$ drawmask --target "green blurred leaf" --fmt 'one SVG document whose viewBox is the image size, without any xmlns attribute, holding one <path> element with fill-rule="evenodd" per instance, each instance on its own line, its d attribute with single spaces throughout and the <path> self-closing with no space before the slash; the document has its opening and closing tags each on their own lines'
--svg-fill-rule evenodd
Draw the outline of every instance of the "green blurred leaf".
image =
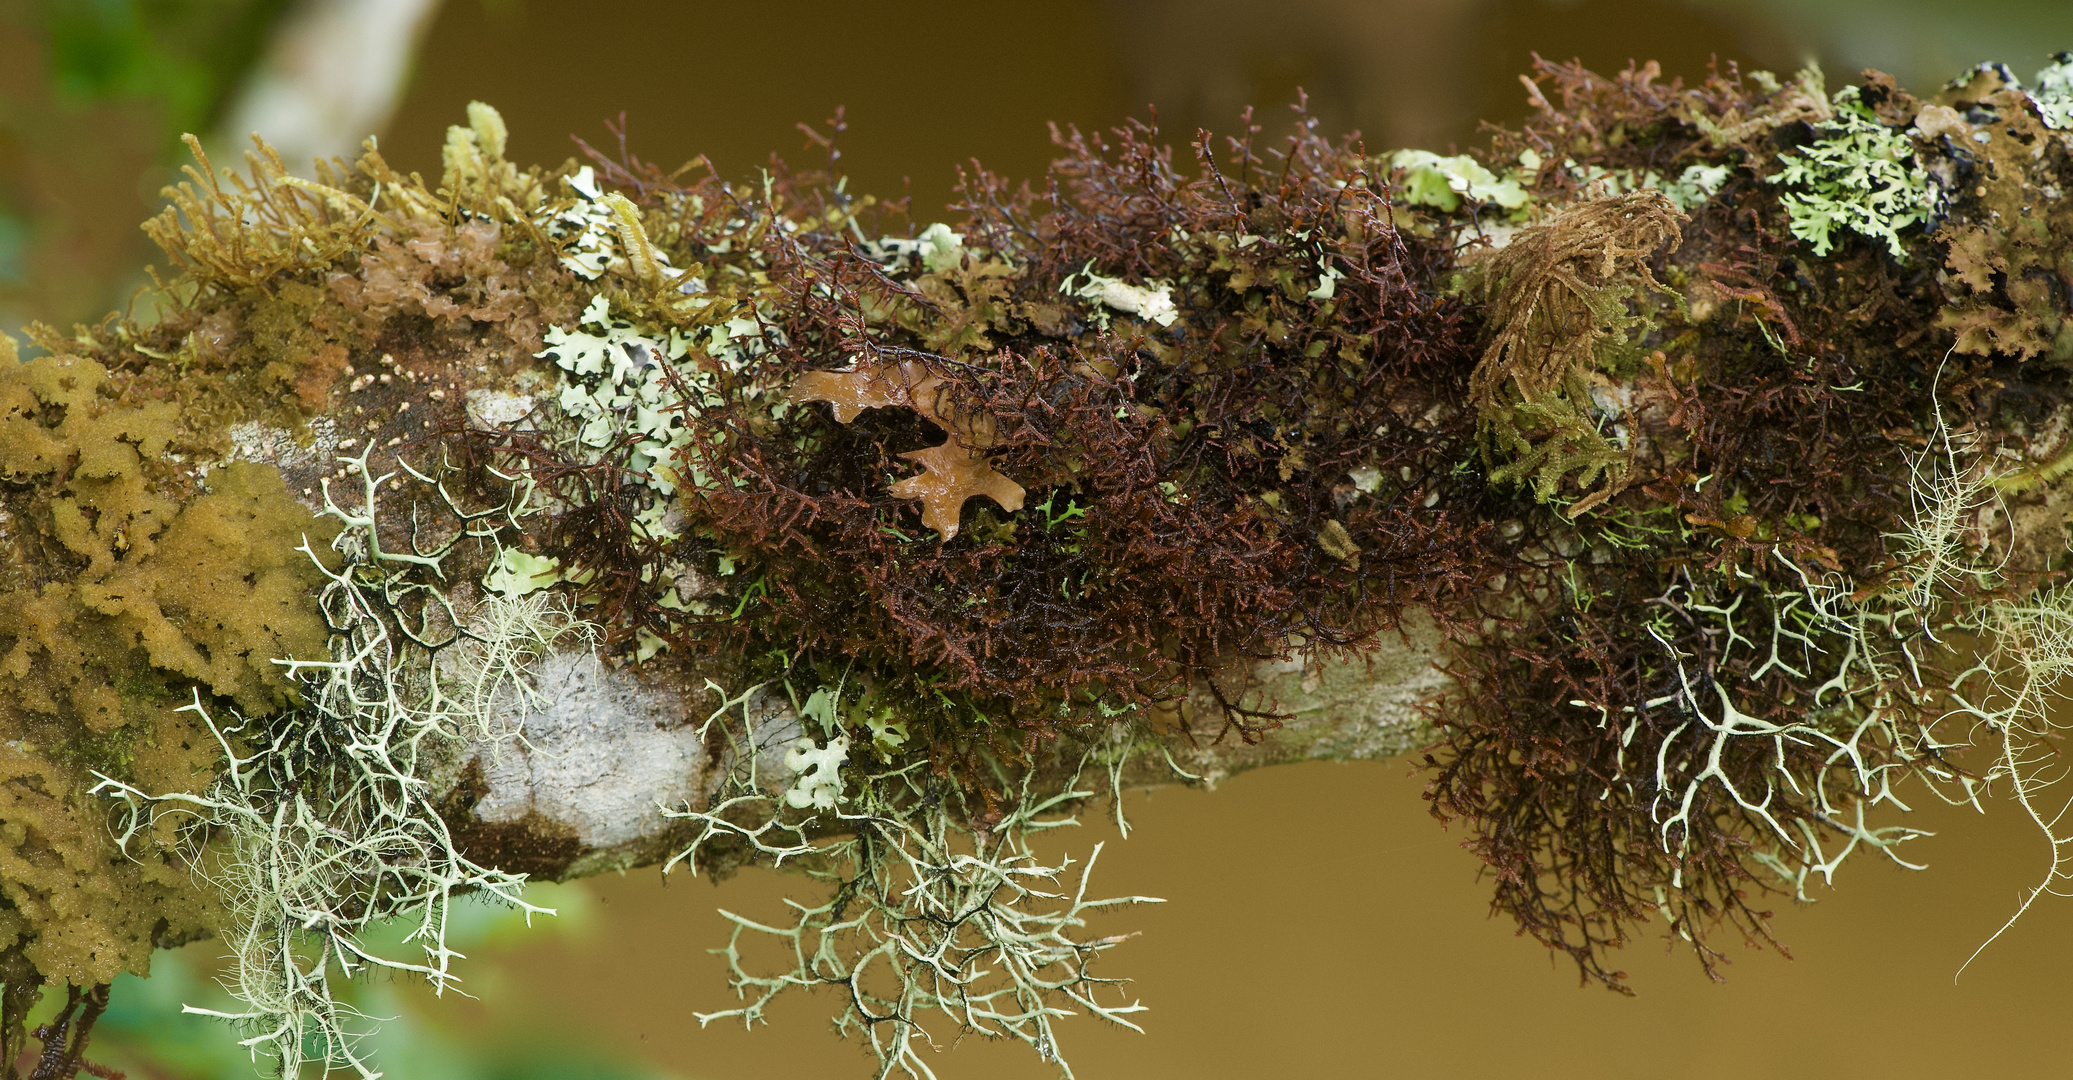
<svg viewBox="0 0 2073 1080">
<path fill-rule="evenodd" d="M 262 48 L 267 32 L 287 5 L 287 0 L 49 0 L 42 12 L 53 89 L 61 99 L 80 104 L 138 98 L 158 102 L 164 109 L 169 144 L 182 132 L 206 130 Z"/>
</svg>

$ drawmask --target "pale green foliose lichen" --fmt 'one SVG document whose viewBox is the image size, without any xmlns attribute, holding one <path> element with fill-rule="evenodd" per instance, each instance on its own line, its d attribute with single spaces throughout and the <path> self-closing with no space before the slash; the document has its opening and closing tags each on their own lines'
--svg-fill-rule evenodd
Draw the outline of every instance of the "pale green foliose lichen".
<svg viewBox="0 0 2073 1080">
<path fill-rule="evenodd" d="M 1905 132 L 1886 127 L 1860 100 L 1857 87 L 1846 87 L 1834 96 L 1835 117 L 1815 126 L 1818 141 L 1781 155 L 1781 170 L 1766 181 L 1788 187 L 1781 200 L 1787 211 L 1791 233 L 1810 244 L 1815 256 L 1828 256 L 1841 229 L 1884 244 L 1896 260 L 1905 258 L 1899 230 L 1924 222 L 1932 210 L 1927 177 Z"/>
<path fill-rule="evenodd" d="M 548 587 L 563 579 L 557 558 L 532 555 L 516 548 L 506 548 L 484 579 L 485 587 L 509 599 L 514 599 Z"/>
<path fill-rule="evenodd" d="M 1345 276 L 1337 266 L 1321 265 L 1320 284 L 1305 294 L 1311 299 L 1320 300 L 1329 300 L 1335 297 L 1337 282 Z"/>
<path fill-rule="evenodd" d="M 1404 171 L 1400 190 L 1406 202 L 1433 207 L 1450 212 L 1458 208 L 1465 199 L 1477 203 L 1494 203 L 1510 211 L 1524 207 L 1530 197 L 1515 176 L 1498 177 L 1469 155 L 1445 157 L 1423 150 L 1401 150 L 1390 158 L 1391 167 Z"/>
<path fill-rule="evenodd" d="M 928 273 L 942 273 L 959 265 L 964 257 L 964 234 L 952 231 L 949 226 L 939 222 L 930 225 L 915 239 L 884 237 L 865 245 L 867 253 L 896 272 L 907 269 L 910 259 L 918 258 Z"/>
<path fill-rule="evenodd" d="M 1067 276 L 1061 283 L 1060 292 L 1107 308 L 1141 317 L 1162 327 L 1171 326 L 1179 317 L 1179 311 L 1173 300 L 1170 284 L 1154 281 L 1139 286 L 1091 272 L 1091 264 L 1081 274 Z M 1096 309 L 1096 320 L 1105 327 L 1108 321 L 1106 312 Z"/>
<path fill-rule="evenodd" d="M 1647 189 L 1660 190 L 1680 211 L 1689 212 L 1709 199 L 1722 187 L 1731 171 L 1729 166 L 1691 165 L 1672 180 L 1653 170 L 1638 172 L 1626 169 L 1607 170 L 1594 166 L 1581 166 L 1572 159 L 1565 159 L 1564 168 L 1591 197 L 1607 197 Z"/>
<path fill-rule="evenodd" d="M 867 691 L 862 698 L 843 708 L 841 687 L 822 686 L 814 691 L 797 709 L 801 718 L 818 724 L 823 732 L 832 735 L 862 728 L 871 732 L 870 747 L 886 761 L 905 744 L 909 736 L 907 723 L 893 707 L 876 699 L 876 694 Z M 846 712 L 848 723 L 843 722 Z"/>
<path fill-rule="evenodd" d="M 845 735 L 830 740 L 825 748 L 818 747 L 812 738 L 802 737 L 785 753 L 784 766 L 798 776 L 795 782 L 785 793 L 784 800 L 788 806 L 801 809 L 811 806 L 823 809 L 833 809 L 841 795 L 843 784 L 839 770 L 847 760 L 849 740 Z"/>
<path fill-rule="evenodd" d="M 597 280 L 609 269 L 625 267 L 631 263 L 619 236 L 619 220 L 613 211 L 613 199 L 600 189 L 592 167 L 586 165 L 562 181 L 578 199 L 558 212 L 547 215 L 540 223 L 548 235 L 561 242 L 560 261 L 571 272 L 587 280 Z M 673 270 L 665 254 L 648 246 L 640 255 L 657 261 L 661 270 Z M 688 293 L 700 291 L 687 281 L 681 291 Z"/>
<path fill-rule="evenodd" d="M 673 329 L 661 337 L 644 336 L 628 320 L 612 318 L 608 299 L 599 294 L 585 311 L 578 326 L 595 327 L 595 332 L 551 327 L 543 337 L 547 348 L 537 355 L 553 360 L 566 376 L 555 401 L 564 412 L 581 423 L 577 441 L 594 453 L 610 447 L 627 431 L 640 435 L 629 464 L 658 495 L 671 495 L 682 479 L 672 464 L 674 451 L 690 443 L 687 415 L 720 404 L 717 373 L 688 359 L 693 338 Z"/>
<path fill-rule="evenodd" d="M 709 491 L 721 482 L 680 454 L 696 436 L 695 419 L 703 410 L 723 405 L 722 372 L 736 376 L 736 392 L 754 396 L 775 391 L 752 377 L 752 361 L 776 334 L 751 315 L 737 315 L 690 334 L 676 328 L 651 334 L 612 313 L 608 297 L 595 295 L 574 329 L 552 326 L 543 337 L 546 348 L 536 355 L 553 361 L 563 373 L 563 385 L 552 399 L 575 428 L 569 438 L 581 456 L 594 463 L 632 437 L 626 466 L 646 490 L 633 522 L 643 536 L 665 542 L 679 539 L 673 501 L 681 486 Z M 527 563 L 507 562 L 493 569 L 487 587 L 513 596 L 563 580 L 584 584 L 590 571 L 543 577 Z M 646 661 L 668 646 L 663 639 L 645 630 L 638 635 L 637 661 Z M 702 604 L 686 605 L 667 588 L 658 602 L 674 610 L 701 610 Z M 708 297 L 693 295 L 689 304 L 709 303 Z M 532 558 L 507 551 L 506 561 Z"/>
<path fill-rule="evenodd" d="M 2054 56 L 2054 64 L 2044 68 L 2036 76 L 2036 87 L 2029 95 L 2037 106 L 2046 126 L 2056 130 L 2073 130 L 2073 51 L 2062 51 Z"/>
</svg>

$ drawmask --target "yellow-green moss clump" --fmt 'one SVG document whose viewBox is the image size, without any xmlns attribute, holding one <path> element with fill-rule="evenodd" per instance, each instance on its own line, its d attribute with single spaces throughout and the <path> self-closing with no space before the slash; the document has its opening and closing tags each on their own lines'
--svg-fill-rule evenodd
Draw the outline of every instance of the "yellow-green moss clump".
<svg viewBox="0 0 2073 1080">
<path fill-rule="evenodd" d="M 220 746 L 183 706 L 198 691 L 254 714 L 276 711 L 293 695 L 273 658 L 322 656 L 328 635 L 310 597 L 322 578 L 298 548 L 306 535 L 319 550 L 337 532 L 289 497 L 276 470 L 242 463 L 207 472 L 173 469 L 178 407 L 161 401 L 122 402 L 102 364 L 64 354 L 20 362 L 12 341 L 0 339 L 0 951 L 11 977 L 94 987 L 125 971 L 145 973 L 153 947 L 196 937 L 216 925 L 215 900 L 170 853 L 170 841 L 119 851 L 109 832 L 109 804 L 86 794 L 96 770 L 156 790 L 199 790 L 218 768 Z M 22 1051 L 21 1016 L 10 1008 L 3 1036 L 8 1061 Z"/>
</svg>

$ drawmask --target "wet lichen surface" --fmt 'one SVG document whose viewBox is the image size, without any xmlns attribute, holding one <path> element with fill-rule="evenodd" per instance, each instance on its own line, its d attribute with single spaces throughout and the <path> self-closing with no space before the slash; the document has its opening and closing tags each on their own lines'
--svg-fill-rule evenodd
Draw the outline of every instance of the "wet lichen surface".
<svg viewBox="0 0 2073 1080">
<path fill-rule="evenodd" d="M 538 662 L 573 649 L 682 697 L 708 770 L 674 818 L 677 860 L 720 870 L 756 858 L 803 867 L 829 897 L 772 932 L 798 946 L 798 969 L 759 974 L 731 949 L 743 1021 L 792 987 L 846 986 L 836 1024 L 869 1040 L 885 1072 L 916 1069 L 928 1028 L 1019 1038 L 1062 1065 L 1053 1023 L 1069 1006 L 1124 1023 L 1135 1010 L 1090 964 L 1120 940 L 1078 933 L 1091 902 L 1026 842 L 1169 745 L 1269 739 L 1289 704 L 1254 678 L 1259 663 L 1372 657 L 1415 630 L 1444 638 L 1450 689 L 1429 700 L 1428 797 L 1491 867 L 1495 906 L 1597 983 L 1624 990 L 1610 953 L 1658 918 L 1714 972 L 1720 933 L 1766 941 L 1766 896 L 1802 894 L 1855 851 L 1904 859 L 1902 798 L 2008 793 L 2061 844 L 2036 791 L 2073 614 L 2059 581 L 2067 430 L 2069 79 L 2065 60 L 2029 85 L 1987 66 L 1925 102 L 1873 72 L 1831 94 L 1819 74 L 1718 73 L 1696 86 L 1543 64 L 1530 79 L 1538 116 L 1469 155 L 1379 154 L 1311 128 L 1270 146 L 1253 126 L 1176 151 L 1147 127 L 1058 135 L 1059 161 L 1041 186 L 970 170 L 944 224 L 855 193 L 829 165 L 740 183 L 605 153 L 549 170 L 505 162 L 502 120 L 484 105 L 451 132 L 437 185 L 391 171 L 376 152 L 298 180 L 261 150 L 241 179 L 201 166 L 149 230 L 172 258 L 155 318 L 36 335 L 43 357 L 0 362 L 0 702 L 8 1061 L 40 985 L 72 986 L 49 1076 L 77 1067 L 99 987 L 161 946 L 213 931 L 235 941 L 242 1024 L 291 1072 L 308 1057 L 371 1072 L 326 981 L 375 965 L 451 981 L 439 927 L 451 895 L 476 888 L 516 901 L 524 873 L 568 873 L 584 844 L 544 817 L 478 821 L 485 780 L 539 701 Z M 356 933 L 388 916 L 421 926 L 422 960 L 366 954 Z"/>
</svg>

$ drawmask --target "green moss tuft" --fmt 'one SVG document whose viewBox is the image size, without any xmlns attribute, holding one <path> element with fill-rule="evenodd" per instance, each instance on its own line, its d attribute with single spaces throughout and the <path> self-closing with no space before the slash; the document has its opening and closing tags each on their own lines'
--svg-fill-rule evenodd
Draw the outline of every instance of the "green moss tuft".
<svg viewBox="0 0 2073 1080">
<path fill-rule="evenodd" d="M 1559 213 L 1550 224 L 1525 229 L 1481 272 L 1492 339 L 1469 382 L 1486 459 L 1496 459 L 1491 479 L 1501 482 L 1529 481 L 1541 502 L 1554 499 L 1571 473 L 1580 496 L 1567 509 L 1574 518 L 1617 494 L 1628 484 L 1633 455 L 1620 436 L 1608 439 L 1604 429 L 1622 418 L 1593 401 L 1594 381 L 1620 371 L 1621 354 L 1633 352 L 1654 326 L 1645 311 L 1671 292 L 1656 279 L 1648 262 L 1676 249 L 1682 215 L 1663 193 L 1651 190 L 1577 204 Z"/>
</svg>

